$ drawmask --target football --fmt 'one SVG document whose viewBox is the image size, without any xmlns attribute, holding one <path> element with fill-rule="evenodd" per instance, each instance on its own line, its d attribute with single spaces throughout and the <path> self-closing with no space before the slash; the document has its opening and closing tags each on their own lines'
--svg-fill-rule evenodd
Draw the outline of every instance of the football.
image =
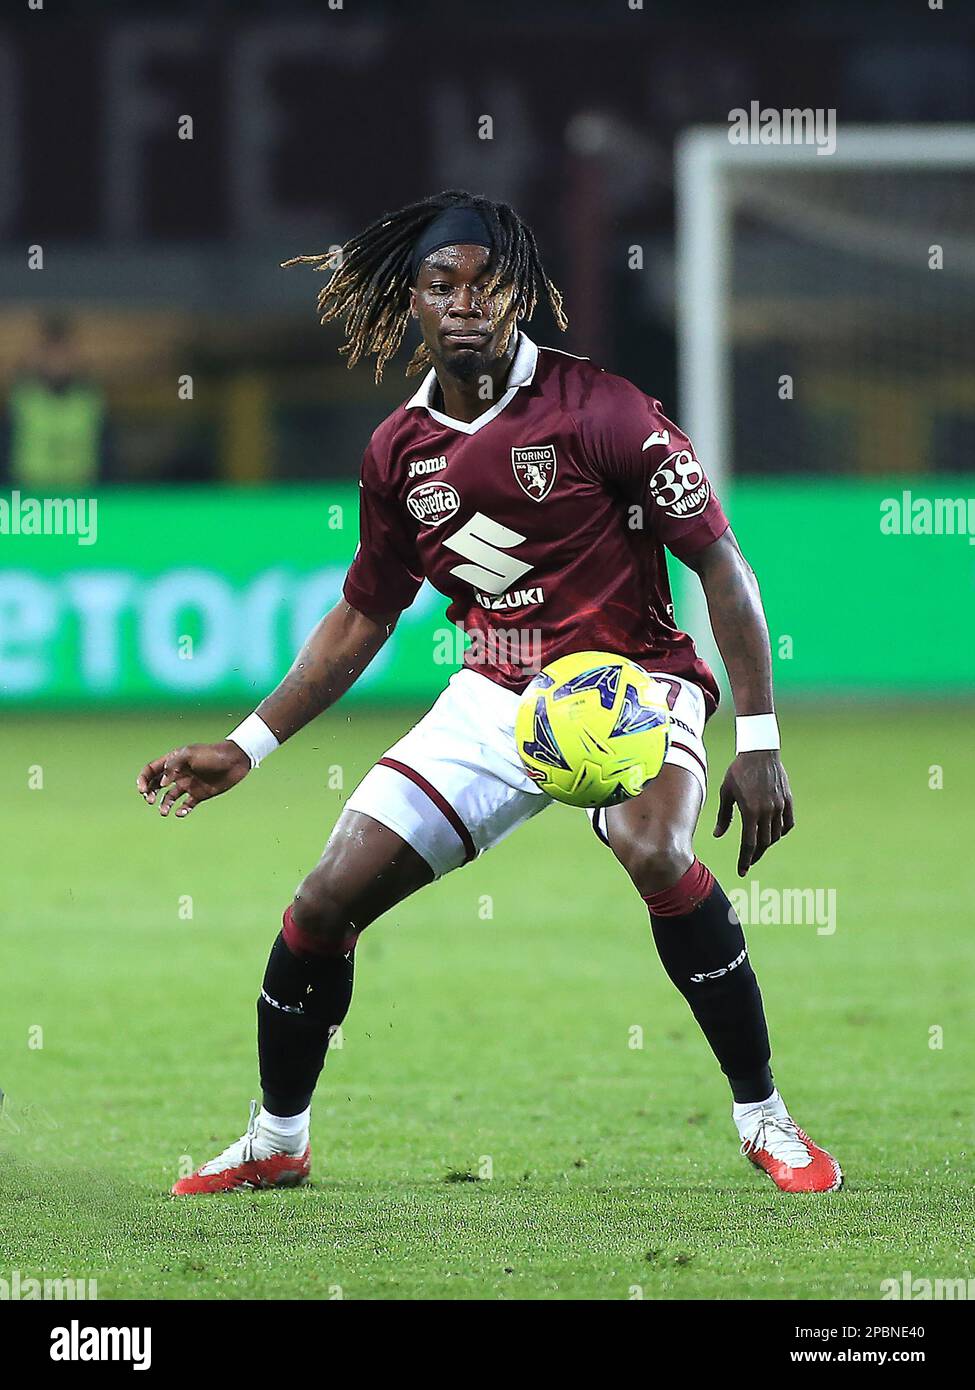
<svg viewBox="0 0 975 1390">
<path fill-rule="evenodd" d="M 585 807 L 612 805 L 638 794 L 660 771 L 669 746 L 670 719 L 665 688 L 634 662 L 609 653 L 588 651 L 561 657 L 544 668 L 524 690 L 516 713 L 515 734 L 519 755 L 530 777 L 550 796 L 570 806 Z"/>
</svg>

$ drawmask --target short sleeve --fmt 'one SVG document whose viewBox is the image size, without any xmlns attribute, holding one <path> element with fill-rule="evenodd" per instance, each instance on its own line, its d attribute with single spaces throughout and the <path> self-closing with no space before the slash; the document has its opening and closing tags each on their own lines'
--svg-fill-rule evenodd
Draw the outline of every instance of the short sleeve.
<svg viewBox="0 0 975 1390">
<path fill-rule="evenodd" d="M 598 390 L 593 392 L 579 422 L 583 445 L 592 466 L 603 480 L 631 503 L 645 508 L 645 526 L 679 558 L 687 558 L 720 537 L 730 525 L 721 504 L 687 436 L 663 414 L 659 402 L 647 396 L 626 380 L 606 375 Z"/>
<path fill-rule="evenodd" d="M 359 544 L 343 586 L 344 596 L 350 605 L 368 616 L 379 616 L 399 612 L 412 604 L 422 584 L 422 569 L 416 547 L 413 523 L 403 507 L 383 489 L 371 445 L 365 452 L 360 480 Z"/>
</svg>

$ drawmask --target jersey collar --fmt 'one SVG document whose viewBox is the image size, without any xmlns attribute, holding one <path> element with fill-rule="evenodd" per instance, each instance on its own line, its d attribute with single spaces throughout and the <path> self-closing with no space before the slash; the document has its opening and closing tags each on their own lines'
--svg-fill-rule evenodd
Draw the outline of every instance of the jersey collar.
<svg viewBox="0 0 975 1390">
<path fill-rule="evenodd" d="M 406 403 L 406 408 L 425 408 L 433 419 L 445 426 L 466 434 L 474 434 L 497 417 L 515 396 L 519 388 L 533 382 L 538 356 L 538 347 L 520 330 L 517 346 L 509 373 L 506 391 L 496 403 L 472 422 L 459 421 L 435 409 L 432 404 L 437 386 L 436 372 L 432 368 L 424 378 L 416 393 Z"/>
</svg>

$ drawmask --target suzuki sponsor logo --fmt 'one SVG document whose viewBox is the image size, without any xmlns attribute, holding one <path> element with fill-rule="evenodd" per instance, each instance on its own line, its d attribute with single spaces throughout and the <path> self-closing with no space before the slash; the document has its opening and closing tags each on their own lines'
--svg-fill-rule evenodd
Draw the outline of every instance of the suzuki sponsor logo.
<svg viewBox="0 0 975 1390">
<path fill-rule="evenodd" d="M 511 451 L 512 465 L 515 476 L 523 491 L 534 500 L 543 500 L 551 491 L 555 480 L 557 464 L 555 445 L 550 444 L 537 446 L 513 447 Z"/>
<path fill-rule="evenodd" d="M 434 458 L 412 460 L 409 465 L 408 478 L 430 474 L 446 468 L 447 460 L 445 454 Z"/>
<path fill-rule="evenodd" d="M 525 536 L 477 511 L 454 535 L 443 540 L 443 545 L 463 557 L 468 563 L 453 566 L 450 571 L 452 575 L 487 594 L 500 595 L 529 573 L 533 566 L 508 553 L 514 546 L 522 544 L 526 540 Z M 427 488 L 447 485 L 435 483 L 422 485 Z"/>
<path fill-rule="evenodd" d="M 493 596 L 485 593 L 475 592 L 475 600 L 480 607 L 486 610 L 495 611 L 517 609 L 542 603 L 544 599 L 543 587 L 539 585 L 525 589 L 520 589 Z"/>
<path fill-rule="evenodd" d="M 418 485 L 407 494 L 406 503 L 411 514 L 418 522 L 428 525 L 438 525 L 456 513 L 460 505 L 459 495 L 454 487 L 442 481 L 435 480 Z"/>
</svg>

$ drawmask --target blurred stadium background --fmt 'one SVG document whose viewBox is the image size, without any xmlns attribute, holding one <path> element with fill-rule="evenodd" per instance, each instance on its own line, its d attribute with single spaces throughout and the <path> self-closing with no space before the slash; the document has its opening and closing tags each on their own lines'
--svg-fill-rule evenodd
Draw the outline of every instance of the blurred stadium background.
<svg viewBox="0 0 975 1390">
<path fill-rule="evenodd" d="M 907 4 L 887 6 L 890 30 L 882 35 L 841 4 L 776 6 L 774 27 L 761 8 L 654 6 L 555 4 L 490 8 L 496 52 L 445 64 L 435 51 L 451 15 L 432 4 L 309 5 L 286 0 L 276 5 L 63 6 L 0 29 L 0 301 L 3 479 L 26 493 L 98 490 L 98 544 L 4 537 L 0 611 L 0 702 L 23 704 L 208 700 L 246 704 L 273 679 L 316 614 L 336 593 L 355 540 L 355 476 L 370 429 L 410 391 L 395 368 L 377 390 L 367 366 L 349 373 L 337 355 L 339 331 L 316 324 L 314 275 L 278 267 L 287 256 L 335 245 L 383 209 L 444 186 L 470 186 L 510 200 L 532 223 L 571 313 L 566 345 L 635 380 L 688 428 L 720 483 L 769 599 L 781 693 L 967 691 L 975 678 L 975 649 L 959 639 L 961 606 L 971 600 L 971 555 L 963 539 L 895 540 L 879 533 L 879 503 L 885 495 L 965 493 L 975 432 L 972 168 L 871 164 L 870 132 L 881 154 L 893 126 L 929 131 L 975 118 L 970 22 Z M 759 98 L 764 106 L 835 108 L 840 142 L 835 160 L 796 149 L 804 164 L 754 165 L 731 145 L 717 178 L 726 198 L 714 279 L 701 285 L 699 205 L 674 196 L 695 126 L 727 131 L 729 111 Z M 441 606 L 427 590 L 361 694 L 399 694 L 426 697 L 443 679 L 428 657 Z M 868 149 L 860 165 L 842 164 L 845 131 L 858 126 Z M 195 637 L 194 660 L 179 659 L 178 637 Z M 930 245 L 944 245 L 944 269 L 929 269 Z M 477 119 L 492 115 L 493 139 L 477 139 Z M 824 536 L 836 538 L 832 563 L 822 563 Z M 146 546 L 166 516 L 166 544 Z M 556 330 L 539 320 L 534 335 L 550 342 Z M 701 314 L 715 329 L 701 350 Z"/>
<path fill-rule="evenodd" d="M 970 1108 L 966 1104 L 972 949 L 964 828 L 970 820 L 973 566 L 967 535 L 884 535 L 883 500 L 975 497 L 974 16 L 891 0 L 877 16 L 848 5 L 538 1 L 471 6 L 385 2 L 63 3 L 0 24 L 0 494 L 96 496 L 98 539 L 0 534 L 0 840 L 4 845 L 2 1066 L 10 1137 L 24 1166 L 4 1166 L 3 1259 L 19 1268 L 99 1273 L 104 1293 L 324 1296 L 335 1281 L 357 1296 L 646 1297 L 877 1297 L 881 1279 L 905 1270 L 964 1274 L 970 1258 Z M 339 331 L 317 325 L 314 274 L 278 262 L 339 243 L 382 210 L 453 185 L 508 199 L 533 226 L 571 317 L 562 345 L 628 377 L 664 402 L 712 469 L 766 599 L 800 829 L 761 864 L 760 883 L 836 891 L 840 928 L 748 926 L 790 1094 L 851 1172 L 850 1193 L 787 1213 L 735 1156 L 723 1085 L 644 940 L 646 917 L 584 825 L 559 807 L 366 933 L 347 1048 L 333 1056 L 317 1119 L 328 1160 L 320 1193 L 190 1212 L 161 1200 L 178 1167 L 236 1136 L 253 1076 L 252 997 L 279 913 L 355 780 L 443 685 L 443 601 L 426 588 L 354 695 L 239 792 L 178 829 L 153 823 L 132 789 L 139 765 L 177 743 L 220 736 L 275 683 L 307 630 L 335 599 L 356 542 L 356 472 L 371 429 L 414 389 L 393 366 L 380 387 L 338 359 Z M 837 157 L 728 145 L 729 111 L 762 107 L 836 109 Z M 678 620 L 705 637 L 694 589 L 675 573 Z M 727 706 L 708 735 L 714 772 L 723 771 L 731 740 Z M 902 136 L 915 151 L 933 136 L 952 157 L 890 159 Z M 701 851 L 732 887 L 731 837 Z M 36 1178 L 56 1157 L 84 1167 L 81 1180 Z M 495 1181 L 466 1183 L 482 1154 L 495 1155 Z M 626 1041 L 631 1020 L 647 1028 L 646 1052 Z M 531 336 L 553 343 L 556 330 L 540 316 Z"/>
</svg>

